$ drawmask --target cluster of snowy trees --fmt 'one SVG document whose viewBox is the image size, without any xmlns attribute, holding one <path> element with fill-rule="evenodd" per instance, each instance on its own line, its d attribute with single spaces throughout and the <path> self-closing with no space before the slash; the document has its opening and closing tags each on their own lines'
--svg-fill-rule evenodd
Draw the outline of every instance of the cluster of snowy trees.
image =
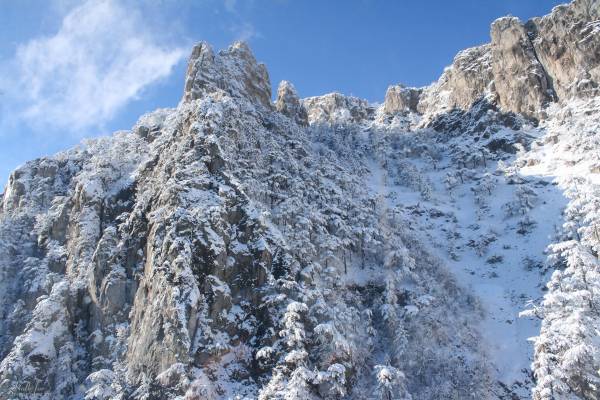
<svg viewBox="0 0 600 400">
<path fill-rule="evenodd" d="M 431 123 L 448 131 L 425 128 L 410 131 L 420 122 L 406 116 L 358 122 L 348 118 L 303 128 L 292 119 L 249 100 L 217 92 L 183 103 L 175 110 L 160 110 L 142 118 L 132 131 L 92 141 L 70 152 L 26 165 L 11 177 L 0 215 L 0 390 L 22 399 L 81 398 L 88 400 L 182 398 L 190 400 L 232 398 L 286 399 L 363 399 L 400 400 L 485 398 L 494 384 L 473 322 L 478 316 L 477 301 L 457 284 L 433 250 L 411 230 L 421 216 L 434 215 L 437 191 L 446 191 L 454 205 L 466 193 L 481 220 L 489 213 L 503 173 L 506 184 L 514 188 L 514 196 L 503 206 L 504 216 L 519 234 L 528 235 L 536 225 L 529 215 L 539 200 L 533 187 L 519 176 L 520 161 L 491 174 L 487 171 L 521 139 L 521 133 L 498 128 L 498 111 L 485 110 L 485 117 L 452 112 Z M 554 272 L 544 303 L 532 312 L 544 318 L 541 336 L 536 339 L 536 399 L 596 399 L 599 388 L 599 307 L 600 195 L 597 182 L 576 178 L 568 182 L 570 199 L 560 240 L 550 248 Z M 585 134 L 557 144 L 573 150 L 571 162 L 593 172 L 598 165 L 596 136 L 584 128 Z M 498 236 L 492 229 L 463 240 L 482 260 Z M 417 205 L 393 204 L 388 187 L 400 186 L 416 193 Z M 445 234 L 451 248 L 460 235 L 450 226 Z M 437 210 L 436 218 L 446 217 L 449 225 L 456 224 L 455 214 Z M 491 255 L 488 262 L 499 263 L 502 256 Z M 450 248 L 450 258 L 458 260 L 458 252 Z M 493 150 L 500 139 L 505 147 Z"/>
<path fill-rule="evenodd" d="M 19 384 L 32 386 L 21 398 L 151 399 L 160 397 L 293 399 L 330 398 L 416 399 L 464 397 L 473 392 L 484 393 L 487 382 L 476 372 L 485 369 L 475 333 L 467 323 L 476 306 L 424 246 L 405 229 L 408 222 L 388 209 L 386 196 L 365 189 L 372 159 L 383 166 L 383 174 L 429 198 L 433 189 L 421 171 L 435 171 L 441 158 L 434 141 L 403 138 L 402 132 L 368 131 L 355 123 L 302 128 L 286 117 L 260 108 L 246 100 L 207 96 L 173 110 L 163 110 L 142 118 L 132 131 L 88 142 L 71 152 L 28 165 L 15 176 L 2 200 L 0 255 L 4 277 L 20 271 L 18 279 L 0 280 L 3 317 L 0 329 L 2 344 L 1 389 L 19 396 Z M 415 163 L 405 163 L 389 145 L 406 150 Z"/>
<path fill-rule="evenodd" d="M 549 246 L 548 265 L 555 269 L 547 286 L 549 290 L 540 306 L 528 311 L 523 314 L 542 318 L 541 334 L 534 341 L 535 350 L 534 371 L 537 383 L 533 393 L 534 400 L 598 399 L 600 391 L 600 187 L 598 172 L 594 170 L 599 154 L 600 138 L 597 133 L 599 118 L 589 110 L 598 110 L 598 99 L 588 101 L 579 101 L 569 105 L 567 110 L 557 116 L 548 129 L 550 139 L 546 145 L 553 146 L 553 155 L 544 161 L 556 169 L 559 183 L 564 190 L 569 203 L 563 213 L 564 222 L 553 244 Z"/>
<path fill-rule="evenodd" d="M 0 303 L 3 317 L 0 321 L 0 354 L 2 358 L 0 392 L 19 398 L 68 398 L 72 396 L 83 396 L 81 383 L 85 380 L 90 370 L 98 370 L 89 380 L 94 392 L 117 371 L 122 372 L 113 361 L 124 354 L 127 308 L 114 308 L 111 322 L 106 321 L 102 330 L 94 330 L 89 322 L 95 318 L 89 314 L 90 297 L 112 298 L 115 292 L 100 295 L 101 283 L 90 277 L 108 276 L 106 282 L 117 285 L 125 280 L 122 267 L 107 262 L 118 252 L 114 226 L 103 226 L 103 220 L 124 210 L 128 204 L 118 196 L 131 185 L 133 173 L 146 155 L 145 143 L 134 135 L 122 132 L 111 137 L 90 141 L 75 149 L 59 154 L 52 158 L 33 161 L 13 173 L 0 216 L 0 253 L 10 248 L 10 258 L 0 255 L 6 290 L 0 290 Z M 116 386 L 121 379 L 110 379 L 108 386 Z M 90 293 L 86 296 L 83 289 L 90 284 Z M 16 234 L 15 230 L 26 230 L 26 234 Z M 73 301 L 72 296 L 80 296 L 80 301 Z M 94 265 L 103 269 L 94 271 Z M 74 238 L 67 244 L 70 234 Z"/>
<path fill-rule="evenodd" d="M 231 127 L 219 140 L 225 159 L 234 169 L 233 175 L 243 178 L 245 193 L 269 215 L 269 219 L 286 240 L 279 266 L 272 272 L 287 296 L 274 300 L 282 304 L 277 315 L 278 327 L 274 340 L 266 340 L 255 356 L 261 367 L 274 371 L 259 396 L 264 399 L 339 398 L 345 396 L 371 398 L 377 393 L 380 398 L 428 398 L 430 388 L 438 386 L 441 397 L 455 395 L 468 387 L 483 387 L 483 382 L 464 384 L 463 379 L 470 380 L 468 370 L 481 367 L 479 361 L 467 362 L 458 354 L 454 357 L 450 349 L 453 339 L 445 334 L 465 310 L 473 306 L 465 303 L 450 306 L 450 320 L 439 314 L 447 305 L 437 308 L 432 305 L 445 303 L 443 292 L 452 286 L 438 261 L 426 253 L 414 239 L 404 237 L 403 221 L 389 216 L 385 197 L 365 191 L 363 182 L 370 179 L 369 161 L 374 159 L 383 166 L 385 176 L 419 191 L 427 199 L 433 189 L 418 169 L 394 152 L 388 141 L 428 162 L 421 168 L 434 169 L 441 156 L 433 142 L 402 143 L 404 135 L 368 129 L 357 124 L 319 125 L 310 127 L 307 136 L 286 120 L 272 122 L 276 125 L 285 124 L 276 136 L 264 129 L 250 130 L 246 127 Z M 423 331 L 434 326 L 439 335 L 429 336 Z M 448 367 L 457 371 L 451 377 L 446 374 Z M 433 347 L 447 348 L 448 352 L 433 351 Z M 367 278 L 365 282 L 355 281 L 359 275 Z"/>
<path fill-rule="evenodd" d="M 565 220 L 559 241 L 549 247 L 550 253 L 549 260 L 556 269 L 548 285 L 549 292 L 545 297 L 540 308 L 528 313 L 543 317 L 542 331 L 535 341 L 536 356 L 534 366 L 537 382 L 534 394 L 535 400 L 580 398 L 585 399 L 596 399 L 600 389 L 600 354 L 599 350 L 600 332 L 598 328 L 600 324 L 600 186 L 573 180 L 571 188 L 567 191 L 570 201 L 565 211 Z"/>
</svg>

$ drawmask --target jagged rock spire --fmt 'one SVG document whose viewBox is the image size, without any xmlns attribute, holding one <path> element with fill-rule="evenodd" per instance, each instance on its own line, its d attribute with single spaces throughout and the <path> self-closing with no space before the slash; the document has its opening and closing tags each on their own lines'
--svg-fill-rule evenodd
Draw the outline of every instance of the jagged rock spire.
<svg viewBox="0 0 600 400">
<path fill-rule="evenodd" d="M 222 91 L 233 97 L 244 98 L 256 104 L 260 104 L 272 109 L 270 79 L 265 65 L 257 62 L 248 45 L 243 42 L 236 42 L 227 49 L 215 54 L 210 45 L 205 42 L 200 42 L 193 49 L 188 66 L 186 77 L 183 101 L 189 101 L 199 98 L 208 93 Z"/>
<path fill-rule="evenodd" d="M 301 103 L 295 88 L 290 82 L 283 80 L 279 85 L 277 93 L 277 99 L 275 105 L 277 110 L 290 118 L 303 127 L 308 125 L 308 116 L 305 108 Z"/>
</svg>

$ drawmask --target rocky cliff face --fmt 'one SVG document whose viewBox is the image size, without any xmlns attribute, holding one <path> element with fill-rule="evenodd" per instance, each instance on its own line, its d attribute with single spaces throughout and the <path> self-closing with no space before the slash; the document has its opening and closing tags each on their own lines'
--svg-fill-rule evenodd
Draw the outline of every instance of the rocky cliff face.
<svg viewBox="0 0 600 400">
<path fill-rule="evenodd" d="M 235 97 L 249 98 L 267 108 L 272 108 L 271 97 L 271 87 L 267 69 L 263 64 L 258 64 L 246 43 L 238 42 L 228 49 L 215 55 L 211 47 L 206 42 L 201 42 L 194 47 L 190 59 L 186 76 L 185 85 L 184 102 L 200 98 L 206 93 L 219 92 Z"/>
<path fill-rule="evenodd" d="M 345 96 L 339 93 L 332 93 L 326 95 L 302 99 L 302 106 L 307 110 L 309 123 L 314 124 L 328 124 L 339 123 L 343 121 L 350 123 L 356 123 L 373 117 L 375 109 L 365 100 L 349 96 Z"/>
<path fill-rule="evenodd" d="M 552 86 L 559 98 L 566 99 L 573 97 L 586 97 L 596 95 L 598 84 L 600 80 L 599 55 L 600 26 L 598 21 L 600 17 L 600 7 L 597 1 L 591 0 L 580 0 L 568 5 L 557 6 L 549 15 L 529 21 L 525 26 L 531 38 L 537 57 L 549 76 Z"/>
<path fill-rule="evenodd" d="M 402 85 L 389 86 L 386 93 L 383 110 L 385 113 L 392 114 L 403 112 L 417 112 L 417 108 L 422 91 L 421 89 L 413 88 L 408 88 Z"/>
<path fill-rule="evenodd" d="M 538 60 L 527 31 L 518 18 L 510 17 L 504 17 L 492 23 L 491 34 L 492 39 L 491 48 L 492 71 L 494 79 L 494 89 L 497 94 L 498 101 L 502 109 L 534 117 L 539 117 L 542 111 L 554 97 L 553 91 L 550 87 L 547 76 L 543 67 Z"/>
<path fill-rule="evenodd" d="M 427 88 L 389 87 L 382 106 L 336 93 L 301 100 L 291 82 L 280 83 L 274 104 L 267 70 L 242 42 L 216 53 L 205 42 L 193 47 L 181 102 L 176 108 L 158 110 L 142 117 L 131 130 L 87 142 L 71 150 L 27 163 L 12 173 L 2 199 L 0 225 L 0 399 L 268 399 L 401 398 L 405 399 L 528 398 L 533 387 L 536 399 L 594 398 L 594 380 L 568 364 L 574 349 L 593 349 L 575 363 L 589 376 L 599 369 L 593 334 L 574 335 L 568 342 L 552 343 L 558 321 L 569 318 L 550 296 L 538 313 L 548 315 L 536 344 L 535 383 L 531 379 L 528 337 L 540 333 L 537 323 L 515 319 L 516 313 L 544 295 L 540 287 L 551 278 L 539 265 L 553 227 L 561 224 L 561 196 L 546 178 L 564 166 L 574 167 L 559 183 L 567 190 L 573 182 L 578 189 L 574 208 L 596 203 L 599 144 L 593 133 L 600 65 L 600 3 L 595 0 L 577 0 L 525 25 L 510 16 L 492 24 L 491 43 L 460 52 L 438 81 Z M 574 284 L 566 288 L 554 283 L 550 290 L 587 318 L 596 322 L 593 304 L 584 310 L 579 303 L 583 283 L 573 280 L 598 260 L 593 228 L 597 218 L 591 211 L 568 220 L 567 227 L 587 256 L 573 257 L 556 249 L 553 260 L 570 265 L 563 274 Z M 581 269 L 573 260 L 586 260 Z"/>
<path fill-rule="evenodd" d="M 308 126 L 308 116 L 306 110 L 302 104 L 294 86 L 290 82 L 282 81 L 279 86 L 277 93 L 277 98 L 275 104 L 276 110 L 293 120 L 301 126 Z"/>
<path fill-rule="evenodd" d="M 457 55 L 451 66 L 446 69 L 438 81 L 429 87 L 425 88 L 418 105 L 419 112 L 425 114 L 449 111 L 454 108 L 467 109 L 476 101 L 485 96 L 489 91 L 488 87 L 492 83 L 493 79 L 491 68 L 491 52 L 489 44 L 464 50 Z"/>
<path fill-rule="evenodd" d="M 441 317 L 440 310 L 464 321 L 463 310 L 473 313 L 478 309 L 467 294 L 457 303 L 447 301 L 461 291 L 435 258 L 393 221 L 381 226 L 384 211 L 371 194 L 360 189 L 368 174 L 365 156 L 350 157 L 350 147 L 342 155 L 325 149 L 306 127 L 307 118 L 318 126 L 342 118 L 357 123 L 375 112 L 365 101 L 334 94 L 318 100 L 299 100 L 291 84 L 281 83 L 275 107 L 271 103 L 269 85 L 264 67 L 256 62 L 245 44 L 237 43 L 217 55 L 203 42 L 195 47 L 190 60 L 183 99 L 177 109 L 159 110 L 141 118 L 132 131 L 89 142 L 55 157 L 31 162 L 12 174 L 3 200 L 1 240 L 2 269 L 2 363 L 0 367 L 0 393 L 11 398 L 157 398 L 232 398 L 243 395 L 268 399 L 297 394 L 298 398 L 330 397 L 352 392 L 357 398 L 376 387 L 369 371 L 385 358 L 427 367 L 414 382 L 401 383 L 426 397 L 450 365 L 461 364 L 459 378 L 446 384 L 458 391 L 483 386 L 475 371 L 485 367 L 475 344 L 468 339 L 477 334 L 464 324 L 460 336 L 450 336 L 454 325 Z M 408 352 L 395 351 L 372 360 L 373 351 L 382 352 L 402 319 L 404 331 L 419 338 L 403 345 Z M 423 359 L 413 348 L 427 345 L 447 349 L 457 345 L 473 356 L 468 363 L 447 351 Z M 390 316 L 373 315 L 370 309 L 388 304 Z M 416 281 L 400 294 L 391 288 L 406 280 Z M 422 317 L 402 307 L 431 308 Z M 438 335 L 427 338 L 422 329 L 434 325 Z"/>
<path fill-rule="evenodd" d="M 419 112 L 425 114 L 439 113 L 456 108 L 467 110 L 478 100 L 490 96 L 500 105 L 503 111 L 519 113 L 535 119 L 543 118 L 544 109 L 552 102 L 559 101 L 563 102 L 576 97 L 595 96 L 598 83 L 600 30 L 598 23 L 599 4 L 597 0 L 577 0 L 569 4 L 556 7 L 549 15 L 523 23 L 516 17 L 506 17 L 493 22 L 491 29 L 491 43 L 462 51 L 455 58 L 452 65 L 445 70 L 439 81 L 425 88 L 418 105 Z M 394 109 L 393 103 L 389 103 L 386 109 Z"/>
</svg>

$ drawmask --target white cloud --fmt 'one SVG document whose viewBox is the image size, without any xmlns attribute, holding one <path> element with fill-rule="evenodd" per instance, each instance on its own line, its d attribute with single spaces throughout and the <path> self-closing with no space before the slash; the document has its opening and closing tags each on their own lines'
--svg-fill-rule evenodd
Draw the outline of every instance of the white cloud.
<svg viewBox="0 0 600 400">
<path fill-rule="evenodd" d="M 255 38 L 259 38 L 263 37 L 255 28 L 253 24 L 246 22 L 238 23 L 231 26 L 231 32 L 235 35 L 236 39 L 234 40 L 247 41 Z"/>
<path fill-rule="evenodd" d="M 60 27 L 55 35 L 32 40 L 18 47 L 11 69 L 16 77 L 8 89 L 19 108 L 16 112 L 18 116 L 34 126 L 50 125 L 75 131 L 94 126 L 99 126 L 108 121 L 129 102 L 137 97 L 143 88 L 169 75 L 172 69 L 187 53 L 182 49 L 161 45 L 140 14 L 133 9 L 111 0 L 86 1 L 70 11 L 64 18 Z"/>
<path fill-rule="evenodd" d="M 254 8 L 254 2 L 251 0 L 247 0 L 242 4 L 238 3 L 238 0 L 223 0 L 222 4 L 223 4 L 225 10 L 234 18 L 234 22 L 229 27 L 230 32 L 235 36 L 235 40 L 248 41 L 255 38 L 262 38 L 263 36 L 256 29 L 252 23 L 245 19 L 243 9 L 248 10 Z M 242 10 L 240 10 L 240 6 L 242 6 Z"/>
</svg>

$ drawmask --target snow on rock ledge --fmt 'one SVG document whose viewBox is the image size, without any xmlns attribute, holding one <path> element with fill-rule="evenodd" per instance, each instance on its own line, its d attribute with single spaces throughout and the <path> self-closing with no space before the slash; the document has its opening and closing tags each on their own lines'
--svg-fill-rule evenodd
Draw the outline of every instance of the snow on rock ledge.
<svg viewBox="0 0 600 400">
<path fill-rule="evenodd" d="M 418 111 L 424 114 L 434 114 L 449 111 L 455 108 L 467 110 L 488 91 L 489 86 L 493 79 L 491 68 L 491 54 L 489 45 L 484 45 L 463 50 L 456 55 L 451 66 L 446 69 L 438 81 L 425 89 L 418 104 Z"/>
<path fill-rule="evenodd" d="M 231 96 L 239 98 L 245 98 L 256 104 L 260 104 L 270 109 L 272 108 L 271 97 L 271 87 L 268 72 L 264 64 L 258 62 L 245 42 L 236 42 L 227 49 L 215 54 L 210 46 L 205 42 L 201 42 L 194 47 L 191 55 L 187 70 L 183 100 L 188 101 L 200 98 L 207 93 L 222 91 Z"/>
<path fill-rule="evenodd" d="M 278 88 L 276 104 L 276 109 L 293 120 L 301 126 L 308 126 L 308 116 L 305 108 L 301 103 L 295 88 L 289 81 L 282 81 Z"/>
<path fill-rule="evenodd" d="M 308 119 L 310 124 L 318 124 L 327 123 L 331 124 L 340 123 L 356 123 L 373 118 L 375 111 L 373 107 L 365 100 L 350 96 L 345 96 L 339 93 L 332 93 L 321 96 L 310 97 L 302 100 L 302 104 L 306 109 L 308 113 Z"/>
</svg>

